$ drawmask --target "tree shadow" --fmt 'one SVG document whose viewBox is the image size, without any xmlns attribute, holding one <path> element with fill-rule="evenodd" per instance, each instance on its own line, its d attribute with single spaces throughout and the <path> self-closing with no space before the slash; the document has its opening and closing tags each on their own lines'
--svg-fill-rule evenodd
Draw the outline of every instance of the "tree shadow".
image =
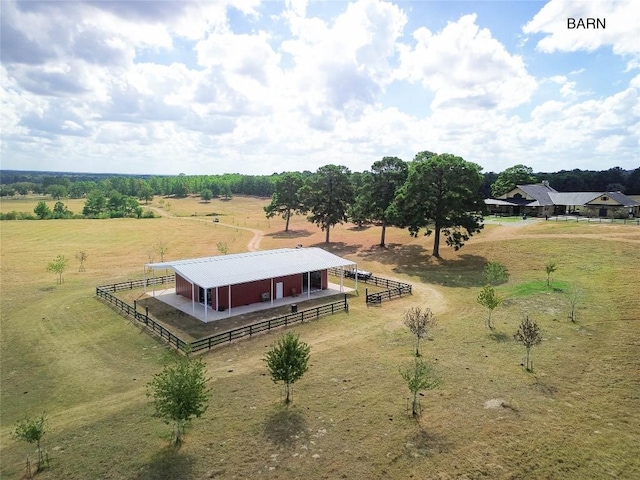
<svg viewBox="0 0 640 480">
<path fill-rule="evenodd" d="M 489 337 L 493 340 L 497 342 L 503 343 L 512 340 L 512 337 L 506 333 L 503 332 L 493 331 L 489 334 Z"/>
<path fill-rule="evenodd" d="M 194 473 L 194 459 L 190 456 L 180 452 L 179 450 L 173 447 L 167 447 L 153 455 L 150 462 L 143 467 L 136 479 L 139 480 L 190 480 L 195 478 Z"/>
<path fill-rule="evenodd" d="M 297 238 L 310 236 L 314 233 L 305 229 L 300 230 L 296 230 L 282 231 L 267 234 L 264 236 L 269 236 L 274 238 L 281 239 Z"/>
<path fill-rule="evenodd" d="M 440 435 L 429 431 L 421 427 L 413 436 L 410 441 L 419 454 L 427 456 L 440 453 L 445 453 L 449 451 L 451 447 L 450 442 Z"/>
<path fill-rule="evenodd" d="M 288 409 L 284 407 L 278 407 L 278 409 L 268 416 L 264 424 L 264 433 L 267 439 L 275 445 L 281 447 L 290 448 L 298 441 L 306 442 L 309 437 L 309 429 L 305 419 L 301 413 L 294 409 Z"/>
<path fill-rule="evenodd" d="M 371 228 L 373 226 L 371 225 L 363 225 L 357 226 L 359 225 L 354 225 L 354 226 L 347 228 L 347 230 L 357 232 L 365 231 Z"/>
<path fill-rule="evenodd" d="M 348 244 L 344 242 L 332 242 L 328 243 L 322 242 L 311 245 L 309 246 L 314 247 L 318 247 L 323 249 L 331 253 L 338 255 L 356 254 L 361 247 L 362 249 L 362 244 Z"/>
<path fill-rule="evenodd" d="M 485 283 L 484 274 L 484 268 L 487 262 L 486 258 L 481 256 L 464 254 L 453 260 L 447 260 L 434 257 L 421 246 L 417 245 L 387 244 L 386 249 L 376 246 L 362 252 L 360 256 L 367 259 L 395 266 L 394 271 L 403 274 L 419 277 L 422 282 L 456 287 L 476 287 L 481 286 Z"/>
</svg>

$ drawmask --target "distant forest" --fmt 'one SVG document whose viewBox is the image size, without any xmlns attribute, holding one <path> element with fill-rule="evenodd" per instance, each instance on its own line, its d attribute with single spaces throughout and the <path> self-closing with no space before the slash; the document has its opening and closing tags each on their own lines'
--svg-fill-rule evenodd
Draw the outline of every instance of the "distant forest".
<svg viewBox="0 0 640 480">
<path fill-rule="evenodd" d="M 83 198 L 96 189 L 105 192 L 116 191 L 123 195 L 143 198 L 156 195 L 182 197 L 190 195 L 199 195 L 204 191 L 210 191 L 213 196 L 249 195 L 263 197 L 272 197 L 276 179 L 283 174 L 261 175 L 224 174 L 220 175 L 187 175 L 183 174 L 171 176 L 109 174 L 0 170 L 0 196 L 53 193 L 55 197 Z M 633 170 L 626 170 L 616 167 L 607 170 L 599 171 L 581 170 L 561 171 L 553 173 L 535 173 L 538 182 L 545 180 L 557 191 L 618 191 L 630 195 L 640 195 L 640 167 Z M 482 188 L 482 195 L 486 198 L 491 197 L 491 187 L 499 173 L 486 172 Z M 356 182 L 360 174 L 356 172 L 351 174 Z M 305 171 L 302 176 L 312 176 L 313 172 Z"/>
</svg>

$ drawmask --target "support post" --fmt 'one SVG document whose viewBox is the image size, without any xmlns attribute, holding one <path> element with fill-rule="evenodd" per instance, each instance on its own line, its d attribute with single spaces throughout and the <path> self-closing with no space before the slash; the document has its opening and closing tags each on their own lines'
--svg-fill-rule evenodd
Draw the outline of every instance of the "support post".
<svg viewBox="0 0 640 480">
<path fill-rule="evenodd" d="M 356 262 L 355 269 L 355 276 L 354 274 L 355 280 L 355 289 L 357 292 L 358 288 L 358 271 L 357 264 Z"/>
<path fill-rule="evenodd" d="M 273 278 L 271 278 L 270 293 L 270 298 L 271 306 L 273 306 L 273 291 L 274 285 Z"/>
<path fill-rule="evenodd" d="M 218 292 L 218 288 L 217 286 L 215 291 L 216 305 L 216 310 L 219 311 L 219 299 Z"/>
<path fill-rule="evenodd" d="M 232 316 L 231 315 L 231 285 L 229 285 L 228 290 L 228 317 Z"/>
<path fill-rule="evenodd" d="M 209 293 L 210 289 L 206 288 L 205 289 L 205 300 L 204 304 L 205 314 L 205 323 L 208 323 L 208 303 Z"/>
</svg>

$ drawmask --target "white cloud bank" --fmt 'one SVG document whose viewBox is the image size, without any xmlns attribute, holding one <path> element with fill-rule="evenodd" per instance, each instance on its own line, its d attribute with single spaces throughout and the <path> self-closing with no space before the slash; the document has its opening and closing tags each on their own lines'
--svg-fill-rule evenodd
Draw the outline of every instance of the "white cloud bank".
<svg viewBox="0 0 640 480">
<path fill-rule="evenodd" d="M 453 18 L 438 32 L 422 27 L 406 32 L 410 12 L 404 6 L 377 0 L 361 0 L 347 4 L 333 17 L 312 16 L 307 1 L 288 0 L 277 15 L 265 15 L 263 7 L 274 8 L 273 2 L 262 5 L 258 1 L 232 2 L 245 24 L 237 29 L 224 2 L 84 2 L 2 2 L 1 143 L 2 168 L 172 174 L 237 172 L 263 174 L 286 170 L 313 170 L 326 163 L 339 163 L 361 171 L 386 154 L 410 160 L 420 149 L 455 153 L 495 171 L 522 162 L 541 172 L 569 168 L 635 167 L 638 163 L 638 76 L 604 97 L 580 88 L 570 71 L 544 80 L 533 75 L 522 52 L 512 52 L 471 14 Z M 569 41 L 565 33 L 555 30 L 553 19 L 568 13 L 564 3 L 551 1 L 523 29 L 526 34 L 544 33 L 536 55 L 551 55 L 553 51 L 611 47 L 614 55 L 624 55 L 632 69 L 633 50 L 627 26 L 594 40 Z M 404 110 L 387 93 L 392 87 L 402 87 L 425 107 L 420 114 Z M 541 83 L 557 86 L 555 99 L 535 100 Z M 614 2 L 608 18 L 631 18 L 631 10 Z M 572 2 L 581 14 L 597 16 L 588 6 Z"/>
</svg>

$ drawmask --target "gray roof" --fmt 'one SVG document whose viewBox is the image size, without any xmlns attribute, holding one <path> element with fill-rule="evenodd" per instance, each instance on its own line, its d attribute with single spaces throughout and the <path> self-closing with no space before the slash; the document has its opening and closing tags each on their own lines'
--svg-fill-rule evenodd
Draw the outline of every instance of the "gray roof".
<svg viewBox="0 0 640 480">
<path fill-rule="evenodd" d="M 288 248 L 200 258 L 153 263 L 145 265 L 153 269 L 172 269 L 182 277 L 204 288 L 212 288 L 231 285 L 320 270 L 356 265 L 355 262 L 344 259 L 319 248 Z"/>
<path fill-rule="evenodd" d="M 486 205 L 507 206 L 514 206 L 517 205 L 513 202 L 508 201 L 499 199 L 485 199 L 484 202 Z"/>
<path fill-rule="evenodd" d="M 549 194 L 555 193 L 557 191 L 548 185 L 544 184 L 533 184 L 531 185 L 517 185 L 517 187 L 523 191 L 528 195 L 534 198 L 538 203 L 536 206 L 553 205 L 553 202 Z"/>
<path fill-rule="evenodd" d="M 550 194 L 550 195 L 555 205 L 564 205 L 571 206 L 584 205 L 595 200 L 600 196 L 605 195 L 617 202 L 622 206 L 627 207 L 631 207 L 640 205 L 640 203 L 623 194 L 620 192 L 558 192 Z"/>
</svg>

